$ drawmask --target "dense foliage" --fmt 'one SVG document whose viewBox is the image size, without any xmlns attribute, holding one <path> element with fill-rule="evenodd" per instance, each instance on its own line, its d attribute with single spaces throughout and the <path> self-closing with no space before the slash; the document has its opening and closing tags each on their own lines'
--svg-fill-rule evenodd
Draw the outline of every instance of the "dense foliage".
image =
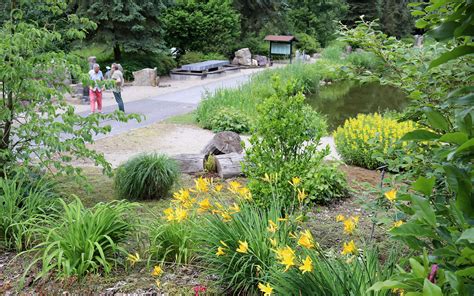
<svg viewBox="0 0 474 296">
<path fill-rule="evenodd" d="M 117 193 L 120 198 L 135 200 L 141 200 L 165 198 L 176 181 L 179 175 L 178 166 L 176 162 L 165 155 L 151 154 L 142 154 L 132 158 L 117 168 L 114 182 Z"/>
<path fill-rule="evenodd" d="M 375 169 L 387 163 L 388 160 L 393 159 L 397 156 L 394 152 L 397 150 L 402 150 L 407 144 L 399 142 L 400 138 L 405 134 L 415 129 L 413 122 L 398 122 L 394 119 L 386 117 L 376 113 L 371 115 L 360 114 L 355 118 L 348 119 L 342 127 L 338 127 L 334 134 L 334 138 L 338 153 L 346 163 L 371 169 Z M 410 154 L 407 148 L 404 152 Z"/>
<path fill-rule="evenodd" d="M 199 0 L 195 1 L 185 0 L 179 0 L 167 9 L 163 17 L 163 21 L 165 29 L 165 39 L 169 45 L 178 49 L 180 53 L 184 53 L 189 50 L 194 51 L 200 51 L 205 53 L 214 52 L 229 54 L 229 50 L 240 32 L 239 23 L 239 14 L 233 9 L 231 1 L 227 0 L 223 1 L 214 0 L 208 1 Z"/>
</svg>

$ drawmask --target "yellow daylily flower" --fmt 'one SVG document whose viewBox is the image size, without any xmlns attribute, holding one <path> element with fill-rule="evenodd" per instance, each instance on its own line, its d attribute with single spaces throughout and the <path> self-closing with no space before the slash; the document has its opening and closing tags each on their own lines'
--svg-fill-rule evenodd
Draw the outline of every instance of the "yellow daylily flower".
<svg viewBox="0 0 474 296">
<path fill-rule="evenodd" d="M 271 220 L 268 220 L 269 226 L 267 228 L 268 231 L 272 233 L 275 233 L 277 231 L 278 227 L 276 223 Z"/>
<path fill-rule="evenodd" d="M 345 220 L 345 216 L 341 214 L 338 214 L 336 217 L 336 222 L 341 222 Z"/>
<path fill-rule="evenodd" d="M 209 198 L 207 198 L 199 202 L 199 207 L 198 211 L 199 213 L 203 213 L 208 211 L 212 209 L 212 206 L 209 200 Z"/>
<path fill-rule="evenodd" d="M 153 275 L 151 276 L 160 276 L 163 272 L 162 268 L 160 268 L 162 267 L 157 265 L 155 266 L 154 267 L 154 268 L 151 274 Z"/>
<path fill-rule="evenodd" d="M 239 241 L 239 246 L 236 250 L 237 252 L 242 253 L 248 253 L 248 249 L 249 249 L 247 241 L 240 241 L 239 239 L 238 243 Z"/>
<path fill-rule="evenodd" d="M 344 255 L 349 254 L 356 254 L 357 250 L 356 246 L 353 240 L 352 240 L 348 243 L 344 243 L 343 245 L 343 249 L 341 253 Z"/>
<path fill-rule="evenodd" d="M 262 293 L 265 293 L 262 295 L 266 296 L 270 296 L 272 293 L 273 289 L 268 282 L 266 285 L 262 283 L 260 283 L 259 282 L 258 287 Z"/>
<path fill-rule="evenodd" d="M 396 221 L 395 221 L 392 226 L 394 228 L 400 227 L 403 223 L 404 225 L 404 221 L 400 220 Z"/>
<path fill-rule="evenodd" d="M 237 203 L 232 203 L 234 204 L 230 207 L 229 208 L 229 209 L 233 215 L 234 214 L 240 212 L 240 208 L 239 205 L 235 204 Z"/>
<path fill-rule="evenodd" d="M 351 218 L 354 222 L 355 223 L 357 224 L 359 222 L 360 216 L 358 215 L 356 216 L 352 216 Z"/>
<path fill-rule="evenodd" d="M 313 270 L 312 259 L 308 256 L 306 256 L 305 260 L 301 263 L 304 263 L 298 268 L 302 271 L 303 275 L 305 272 L 312 272 Z"/>
<path fill-rule="evenodd" d="M 301 232 L 300 237 L 298 241 L 298 245 L 302 246 L 308 249 L 310 249 L 314 247 L 314 241 L 311 232 L 308 230 L 304 230 L 306 231 Z"/>
<path fill-rule="evenodd" d="M 161 281 L 158 279 L 155 280 L 155 285 L 159 288 L 161 285 Z"/>
<path fill-rule="evenodd" d="M 130 262 L 131 266 L 134 266 L 136 263 L 141 261 L 140 255 L 137 253 L 133 254 L 128 254 L 127 259 Z"/>
<path fill-rule="evenodd" d="M 220 246 L 219 245 L 217 252 L 216 251 L 216 256 L 220 256 L 225 255 L 224 248 Z"/>
<path fill-rule="evenodd" d="M 351 219 L 347 219 L 343 221 L 344 227 L 344 231 L 345 233 L 350 235 L 354 232 L 355 228 L 355 224 L 353 220 Z"/>
<path fill-rule="evenodd" d="M 280 248 L 276 250 L 277 255 L 277 259 L 280 261 L 280 264 L 285 265 L 285 273 L 290 267 L 295 265 L 294 261 L 296 257 L 294 251 L 288 246 L 284 247 L 286 248 Z"/>
<path fill-rule="evenodd" d="M 208 187 L 208 181 L 201 176 L 197 179 L 194 180 L 196 189 L 199 192 L 208 192 L 209 188 Z"/>
<path fill-rule="evenodd" d="M 173 208 L 169 207 L 171 208 L 168 208 L 163 211 L 166 217 L 166 220 L 169 221 L 173 221 L 175 219 L 174 212 Z"/>
<path fill-rule="evenodd" d="M 303 188 L 302 190 L 298 188 L 297 193 L 298 191 L 297 196 L 299 203 L 302 203 L 304 200 L 308 195 L 309 194 L 305 193 L 305 189 Z"/>
<path fill-rule="evenodd" d="M 289 184 L 293 186 L 293 187 L 297 187 L 301 182 L 301 179 L 298 177 L 293 177 L 291 181 L 289 181 Z"/>
<path fill-rule="evenodd" d="M 237 193 L 235 194 L 239 193 L 239 189 L 243 186 L 237 181 L 232 181 L 228 183 L 229 187 L 229 191 L 233 192 L 231 193 Z"/>
<path fill-rule="evenodd" d="M 188 211 L 186 209 L 179 207 L 175 209 L 175 220 L 179 222 L 180 222 L 186 219 L 188 214 Z"/>
<path fill-rule="evenodd" d="M 277 240 L 274 238 L 269 238 L 270 242 L 273 247 L 276 247 L 277 245 Z"/>
<path fill-rule="evenodd" d="M 384 194 L 387 199 L 391 202 L 395 201 L 397 196 L 397 190 L 395 189 L 393 189 L 389 191 Z"/>
<path fill-rule="evenodd" d="M 223 185 L 219 184 L 217 184 L 216 186 L 215 184 L 214 190 L 217 192 L 221 192 L 223 188 Z"/>
<path fill-rule="evenodd" d="M 232 220 L 232 217 L 228 212 L 224 211 L 220 213 L 221 217 L 222 217 L 224 222 L 228 222 Z"/>
</svg>

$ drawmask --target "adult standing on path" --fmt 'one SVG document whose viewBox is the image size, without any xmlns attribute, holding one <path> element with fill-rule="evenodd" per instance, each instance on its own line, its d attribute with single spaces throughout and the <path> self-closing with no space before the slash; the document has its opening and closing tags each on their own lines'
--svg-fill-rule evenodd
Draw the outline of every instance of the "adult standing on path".
<svg viewBox="0 0 474 296">
<path fill-rule="evenodd" d="M 113 90 L 113 94 L 116 101 L 118 105 L 119 110 L 125 113 L 124 108 L 124 104 L 121 95 L 122 88 L 124 83 L 123 73 L 120 70 L 119 65 L 114 63 L 113 65 L 112 63 L 112 73 L 111 77 L 115 82 L 115 84 Z"/>
<path fill-rule="evenodd" d="M 95 113 L 96 103 L 97 101 L 97 109 L 99 113 L 102 113 L 102 91 L 104 90 L 102 86 L 99 86 L 99 81 L 103 81 L 104 77 L 101 71 L 100 72 L 100 68 L 99 64 L 95 63 L 93 66 L 93 68 L 89 73 L 90 79 L 94 81 L 94 86 L 90 86 L 89 89 L 90 104 L 91 110 L 91 114 Z"/>
</svg>

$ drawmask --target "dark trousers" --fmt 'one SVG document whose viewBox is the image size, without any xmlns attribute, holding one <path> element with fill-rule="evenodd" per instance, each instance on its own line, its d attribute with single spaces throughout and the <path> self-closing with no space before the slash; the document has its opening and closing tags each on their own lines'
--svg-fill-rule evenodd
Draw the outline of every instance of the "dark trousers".
<svg viewBox="0 0 474 296">
<path fill-rule="evenodd" d="M 113 92 L 113 94 L 118 105 L 120 111 L 125 112 L 124 109 L 124 104 L 121 96 L 121 92 Z"/>
</svg>

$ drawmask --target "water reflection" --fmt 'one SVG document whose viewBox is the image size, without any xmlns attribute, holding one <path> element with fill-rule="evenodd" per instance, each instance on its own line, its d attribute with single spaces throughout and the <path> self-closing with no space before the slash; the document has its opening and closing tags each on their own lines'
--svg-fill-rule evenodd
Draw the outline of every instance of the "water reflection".
<svg viewBox="0 0 474 296">
<path fill-rule="evenodd" d="M 310 105 L 318 111 L 327 116 L 330 131 L 343 124 L 346 119 L 353 117 L 360 113 L 366 113 L 382 112 L 388 110 L 400 111 L 407 105 L 408 100 L 402 91 L 396 88 L 390 86 L 382 85 L 376 82 L 361 84 L 351 81 L 345 81 L 326 86 L 320 88 L 319 92 L 312 95 L 307 96 L 307 100 Z"/>
</svg>

